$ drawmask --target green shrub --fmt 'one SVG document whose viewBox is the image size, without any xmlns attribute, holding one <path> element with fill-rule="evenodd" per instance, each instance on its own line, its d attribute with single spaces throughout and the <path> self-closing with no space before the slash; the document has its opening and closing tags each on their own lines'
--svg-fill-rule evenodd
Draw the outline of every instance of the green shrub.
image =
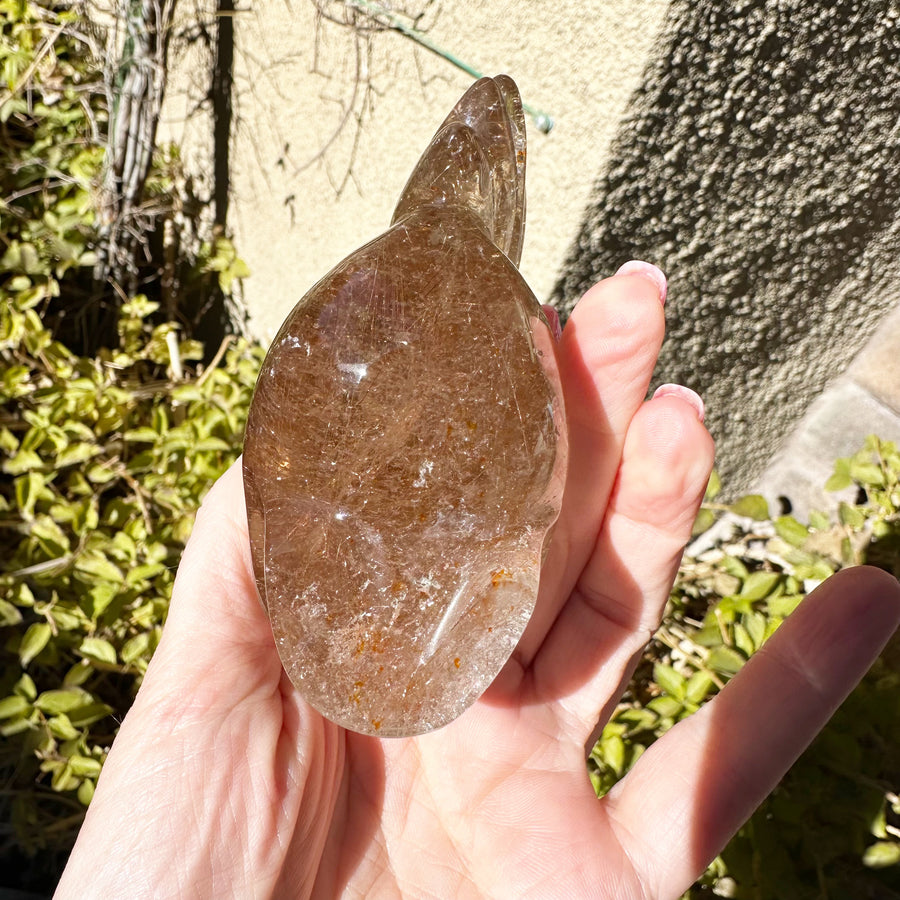
<svg viewBox="0 0 900 900">
<path fill-rule="evenodd" d="M 215 365 L 194 373 L 186 363 L 202 351 L 193 341 L 172 342 L 172 326 L 151 327 L 144 322 L 154 306 L 139 296 L 123 307 L 120 347 L 93 358 L 77 357 L 50 336 L 31 306 L 35 299 L 25 289 L 0 297 L 0 446 L 4 478 L 0 484 L 0 541 L 5 548 L 0 585 L 0 766 L 5 789 L 0 795 L 0 838 L 28 854 L 65 852 L 70 846 L 119 722 L 129 707 L 162 629 L 176 568 L 198 506 L 209 486 L 239 454 L 246 414 L 263 351 L 240 340 L 224 343 Z M 172 380 L 173 369 L 187 370 L 182 381 Z"/>
<path fill-rule="evenodd" d="M 645 653 L 631 687 L 605 727 L 589 759 L 589 772 L 598 794 L 605 794 L 659 736 L 715 695 L 772 634 L 808 591 L 844 565 L 868 562 L 897 573 L 900 499 L 900 455 L 894 445 L 871 436 L 857 455 L 838 461 L 827 486 L 834 491 L 856 485 L 864 496 L 860 504 L 840 503 L 836 524 L 820 513 L 811 514 L 808 526 L 787 515 L 771 520 L 764 498 L 748 495 L 726 509 L 739 515 L 734 532 L 697 557 L 684 559 L 663 624 Z M 686 897 L 704 897 L 712 887 L 719 896 L 796 900 L 807 898 L 896 897 L 900 886 L 900 643 L 896 637 L 875 666 L 777 788 Z M 717 486 L 713 483 L 698 521 L 707 528 L 725 508 L 714 503 Z"/>
<path fill-rule="evenodd" d="M 42 887 L 72 843 L 108 749 L 159 638 L 176 567 L 196 509 L 208 487 L 239 452 L 245 415 L 262 353 L 245 342 L 228 340 L 204 369 L 194 367 L 204 348 L 185 338 L 215 295 L 228 295 L 247 270 L 227 238 L 199 216 L 175 147 L 158 149 L 145 188 L 139 223 L 157 232 L 140 235 L 145 252 L 134 262 L 147 295 L 127 297 L 118 285 L 93 279 L 98 237 L 95 208 L 104 157 L 107 116 L 101 32 L 73 4 L 0 0 L 0 469 L 0 734 L 0 871 L 5 879 L 22 872 L 18 886 Z M 105 348 L 81 356 L 78 347 Z M 29 873 L 24 858 L 36 860 Z"/>
<path fill-rule="evenodd" d="M 40 315 L 56 337 L 77 353 L 84 347 L 89 354 L 116 344 L 119 309 L 133 299 L 118 283 L 100 278 L 94 269 L 100 246 L 110 249 L 97 211 L 106 149 L 108 91 L 116 89 L 103 81 L 111 62 L 104 59 L 105 34 L 78 0 L 58 4 L 40 0 L 0 0 L 0 280 L 5 280 L 3 296 L 15 295 L 19 304 L 39 304 Z M 194 194 L 194 180 L 185 169 L 178 146 L 156 146 L 141 198 L 124 226 L 138 240 L 130 268 L 142 293 L 153 303 L 152 324 L 178 322 L 184 334 L 204 337 L 212 354 L 224 334 L 240 325 L 244 315 L 233 295 L 238 281 L 249 273 L 226 234 L 203 213 L 209 201 Z"/>
<path fill-rule="evenodd" d="M 104 119 L 98 69 L 85 44 L 74 35 L 77 18 L 72 11 L 56 11 L 21 0 L 0 0 L 0 278 L 4 279 L 4 297 L 14 294 L 22 307 L 59 297 L 59 279 L 92 267 L 95 258 L 90 248 L 94 221 L 92 189 L 100 170 L 104 151 L 97 132 Z M 11 327 L 7 316 L 0 324 L 7 339 Z"/>
</svg>

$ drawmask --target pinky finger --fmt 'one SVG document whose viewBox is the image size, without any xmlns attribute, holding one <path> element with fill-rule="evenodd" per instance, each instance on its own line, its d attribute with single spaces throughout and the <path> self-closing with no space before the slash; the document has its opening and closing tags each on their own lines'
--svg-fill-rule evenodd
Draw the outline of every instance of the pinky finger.
<svg viewBox="0 0 900 900">
<path fill-rule="evenodd" d="M 688 887 L 777 783 L 865 673 L 897 627 L 900 616 L 900 585 L 889 574 L 874 568 L 854 568 L 835 575 L 812 593 L 714 700 L 666 734 L 642 756 L 633 771 L 605 797 L 607 812 L 651 897 L 676 897 Z"/>
</svg>

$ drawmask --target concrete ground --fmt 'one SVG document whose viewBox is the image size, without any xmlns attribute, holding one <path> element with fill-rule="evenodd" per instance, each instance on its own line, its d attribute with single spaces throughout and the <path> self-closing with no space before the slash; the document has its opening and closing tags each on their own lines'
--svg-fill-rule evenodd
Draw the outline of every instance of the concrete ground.
<svg viewBox="0 0 900 900">
<path fill-rule="evenodd" d="M 842 497 L 825 491 L 823 485 L 832 472 L 835 458 L 851 455 L 861 447 L 866 437 L 871 434 L 900 443 L 900 306 L 881 322 L 874 334 L 852 361 L 845 373 L 835 379 L 811 405 L 781 448 L 766 467 L 754 488 L 766 497 L 772 510 L 778 511 L 784 497 L 789 501 L 793 515 L 804 521 L 810 509 L 833 511 Z"/>
</svg>

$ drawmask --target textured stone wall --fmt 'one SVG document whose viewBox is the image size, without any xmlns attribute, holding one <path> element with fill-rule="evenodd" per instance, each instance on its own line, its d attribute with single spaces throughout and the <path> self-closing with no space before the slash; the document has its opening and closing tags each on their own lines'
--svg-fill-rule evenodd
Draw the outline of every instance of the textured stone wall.
<svg viewBox="0 0 900 900">
<path fill-rule="evenodd" d="M 598 184 L 580 236 L 557 286 L 555 300 L 568 309 L 587 286 L 633 256 L 657 262 L 670 274 L 669 333 L 655 380 L 682 381 L 703 393 L 708 405 L 710 426 L 720 445 L 719 468 L 733 492 L 748 486 L 806 407 L 846 365 L 892 305 L 899 301 L 897 259 L 900 251 L 900 4 L 883 0 L 753 0 L 749 2 L 675 1 L 632 105 L 622 121 L 612 158 Z"/>
</svg>

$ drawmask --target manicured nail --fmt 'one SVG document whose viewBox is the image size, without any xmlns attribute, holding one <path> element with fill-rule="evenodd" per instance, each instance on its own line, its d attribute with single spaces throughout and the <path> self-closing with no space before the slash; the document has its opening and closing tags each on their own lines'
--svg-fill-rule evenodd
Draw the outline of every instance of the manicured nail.
<svg viewBox="0 0 900 900">
<path fill-rule="evenodd" d="M 665 396 L 671 396 L 679 398 L 693 407 L 699 421 L 703 422 L 705 418 L 705 406 L 701 397 L 695 392 L 689 388 L 678 384 L 663 384 L 658 387 L 653 395 L 653 399 Z"/>
<path fill-rule="evenodd" d="M 656 287 L 660 298 L 660 302 L 664 304 L 666 299 L 667 291 L 667 280 L 663 271 L 653 264 L 644 261 L 636 260 L 632 260 L 627 262 L 616 271 L 615 275 L 640 275 L 652 281 Z"/>
<path fill-rule="evenodd" d="M 544 304 L 542 307 L 551 329 L 551 331 L 556 339 L 559 340 L 562 333 L 562 329 L 559 315 L 556 309 L 552 306 L 548 304 Z"/>
</svg>

